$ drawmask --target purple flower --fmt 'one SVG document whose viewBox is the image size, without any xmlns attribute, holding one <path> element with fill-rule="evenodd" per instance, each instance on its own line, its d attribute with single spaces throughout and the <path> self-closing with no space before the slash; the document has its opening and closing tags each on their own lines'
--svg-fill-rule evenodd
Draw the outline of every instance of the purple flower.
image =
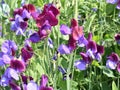
<svg viewBox="0 0 120 90">
<path fill-rule="evenodd" d="M 30 14 L 25 8 L 22 13 L 22 18 L 25 20 L 23 21 L 27 21 L 30 17 Z"/>
<path fill-rule="evenodd" d="M 12 21 L 11 28 L 12 31 L 16 32 L 16 35 L 21 35 L 21 33 L 24 37 L 25 36 L 24 33 L 27 28 L 27 21 L 26 23 L 20 15 L 15 15 L 15 21 Z"/>
<path fill-rule="evenodd" d="M 97 45 L 97 52 L 95 54 L 95 58 L 99 61 L 101 61 L 102 57 L 101 56 L 104 52 L 104 47 L 99 45 Z"/>
<path fill-rule="evenodd" d="M 4 54 L 6 54 L 14 56 L 15 54 L 16 49 L 17 51 L 17 46 L 15 42 L 10 40 L 7 40 L 2 44 L 1 49 Z"/>
<path fill-rule="evenodd" d="M 80 55 L 82 56 L 82 60 L 79 60 L 75 61 L 74 65 L 77 69 L 82 70 L 86 70 L 87 66 L 91 63 L 92 59 L 86 54 L 81 52 Z"/>
<path fill-rule="evenodd" d="M 83 60 L 78 60 L 76 61 L 75 61 L 74 65 L 77 69 L 82 70 L 86 70 L 87 66 L 86 62 Z"/>
<path fill-rule="evenodd" d="M 60 31 L 63 35 L 67 35 L 71 34 L 71 30 L 68 26 L 64 25 L 61 25 L 60 27 Z"/>
<path fill-rule="evenodd" d="M 17 60 L 11 60 L 10 65 L 10 67 L 16 70 L 16 71 L 21 72 L 25 71 L 25 67 L 26 69 L 25 64 L 23 61 Z"/>
<path fill-rule="evenodd" d="M 88 41 L 88 43 L 86 47 L 87 51 L 86 54 L 89 55 L 92 59 L 96 59 L 95 58 L 94 54 L 97 52 L 97 46 L 95 42 L 93 41 Z"/>
<path fill-rule="evenodd" d="M 22 48 L 21 51 L 21 55 L 25 63 L 27 63 L 27 62 L 33 55 L 33 51 L 32 46 L 31 48 L 28 42 L 28 45 L 24 45 L 26 46 Z"/>
<path fill-rule="evenodd" d="M 1 86 L 8 86 L 9 84 L 13 79 L 18 80 L 19 80 L 18 72 L 12 68 L 7 68 L 0 81 Z"/>
<path fill-rule="evenodd" d="M 120 59 L 118 55 L 116 53 L 112 53 L 108 58 L 107 62 L 106 63 L 106 67 L 112 69 L 116 69 L 118 63 Z"/>
<path fill-rule="evenodd" d="M 115 39 L 119 45 L 120 43 L 120 34 L 116 34 L 115 37 Z"/>
<path fill-rule="evenodd" d="M 58 49 L 58 52 L 61 54 L 70 54 L 70 50 L 69 50 L 68 46 L 67 46 L 63 44 L 61 44 Z"/>
<path fill-rule="evenodd" d="M 40 37 L 38 33 L 34 33 L 29 37 L 31 38 L 29 38 L 31 42 L 36 43 L 40 41 Z"/>
<path fill-rule="evenodd" d="M 83 36 L 81 36 L 78 41 L 78 45 L 79 47 L 83 47 L 87 45 L 88 43 L 87 39 Z"/>
</svg>

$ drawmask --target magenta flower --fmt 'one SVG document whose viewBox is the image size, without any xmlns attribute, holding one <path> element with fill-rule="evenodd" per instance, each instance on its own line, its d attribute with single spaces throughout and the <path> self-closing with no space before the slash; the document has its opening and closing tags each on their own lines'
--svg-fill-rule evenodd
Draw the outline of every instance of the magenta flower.
<svg viewBox="0 0 120 90">
<path fill-rule="evenodd" d="M 44 24 L 47 20 L 48 22 L 50 25 L 50 26 L 54 26 L 58 24 L 58 19 L 55 17 L 59 14 L 59 10 L 53 5 L 51 4 L 48 4 L 44 5 L 44 8 L 42 13 L 40 14 L 39 15 L 37 19 L 36 20 L 37 26 L 41 28 Z"/>
<path fill-rule="evenodd" d="M 88 41 L 88 43 L 86 47 L 87 51 L 86 54 L 89 55 L 92 59 L 96 59 L 95 58 L 94 54 L 97 52 L 97 46 L 95 42 L 93 41 Z"/>
<path fill-rule="evenodd" d="M 10 65 L 10 67 L 16 70 L 16 71 L 21 72 L 25 71 L 25 67 L 26 69 L 25 64 L 23 61 L 17 60 L 11 60 Z"/>
<path fill-rule="evenodd" d="M 118 65 L 119 68 L 119 64 L 118 63 L 120 60 L 119 56 L 115 53 L 112 53 L 108 58 L 107 62 L 106 63 L 106 67 L 112 69 L 116 69 L 117 65 Z"/>
<path fill-rule="evenodd" d="M 42 75 L 41 78 L 39 90 L 53 90 L 53 88 L 52 87 L 48 87 L 46 86 L 48 82 L 48 77 L 46 75 Z"/>
<path fill-rule="evenodd" d="M 29 43 L 29 42 L 26 41 L 25 45 L 21 50 L 21 55 L 25 63 L 27 63 L 27 62 L 31 57 L 32 59 L 33 54 L 33 50 Z"/>
</svg>

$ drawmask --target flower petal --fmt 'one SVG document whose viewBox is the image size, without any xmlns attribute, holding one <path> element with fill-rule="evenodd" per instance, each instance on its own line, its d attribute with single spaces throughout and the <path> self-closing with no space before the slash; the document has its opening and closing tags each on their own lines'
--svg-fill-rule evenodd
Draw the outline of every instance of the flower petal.
<svg viewBox="0 0 120 90">
<path fill-rule="evenodd" d="M 68 26 L 64 25 L 61 25 L 60 27 L 60 31 L 63 35 L 67 35 L 71 34 L 71 30 Z"/>
<path fill-rule="evenodd" d="M 82 70 L 86 70 L 86 66 L 87 67 L 85 62 L 82 60 L 79 60 L 75 61 L 74 65 L 77 69 Z"/>
<path fill-rule="evenodd" d="M 66 45 L 62 44 L 61 44 L 58 49 L 58 52 L 61 54 L 70 54 L 70 50 L 69 49 Z"/>
</svg>

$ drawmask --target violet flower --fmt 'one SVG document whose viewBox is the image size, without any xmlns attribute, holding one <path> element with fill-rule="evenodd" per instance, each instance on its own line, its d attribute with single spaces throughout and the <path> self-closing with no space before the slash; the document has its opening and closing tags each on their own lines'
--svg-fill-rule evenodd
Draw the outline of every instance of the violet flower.
<svg viewBox="0 0 120 90">
<path fill-rule="evenodd" d="M 82 60 L 79 60 L 75 61 L 74 65 L 77 69 L 82 70 L 86 70 L 86 69 L 88 66 L 92 61 L 92 59 L 86 54 L 81 52 L 80 55 L 82 56 Z"/>
<path fill-rule="evenodd" d="M 0 81 L 0 85 L 3 86 L 8 86 L 10 82 L 14 79 L 17 80 L 19 80 L 18 72 L 12 68 L 8 67 L 10 68 L 7 68 Z"/>
<path fill-rule="evenodd" d="M 57 51 L 61 54 L 70 54 L 71 53 L 68 47 L 69 46 L 67 46 L 63 44 L 61 44 L 58 49 Z"/>
<path fill-rule="evenodd" d="M 107 62 L 106 63 L 106 67 L 112 69 L 116 69 L 117 65 L 120 60 L 119 56 L 115 53 L 112 53 L 108 58 Z"/>
<path fill-rule="evenodd" d="M 71 29 L 67 26 L 63 24 L 63 25 L 60 26 L 60 31 L 63 35 L 67 35 L 71 34 Z"/>
<path fill-rule="evenodd" d="M 95 42 L 93 41 L 88 41 L 88 43 L 86 47 L 87 51 L 86 54 L 89 55 L 92 59 L 96 59 L 95 58 L 94 54 L 97 52 L 97 46 Z"/>
<path fill-rule="evenodd" d="M 6 54 L 14 56 L 15 54 L 15 52 L 17 49 L 18 48 L 15 42 L 10 40 L 6 40 L 2 45 L 1 47 L 1 51 L 5 54 Z"/>
<path fill-rule="evenodd" d="M 27 21 L 26 23 L 20 15 L 16 15 L 15 17 L 15 21 L 12 21 L 11 28 L 12 31 L 16 32 L 16 35 L 21 35 L 25 36 L 24 33 L 26 31 L 27 27 Z"/>
</svg>

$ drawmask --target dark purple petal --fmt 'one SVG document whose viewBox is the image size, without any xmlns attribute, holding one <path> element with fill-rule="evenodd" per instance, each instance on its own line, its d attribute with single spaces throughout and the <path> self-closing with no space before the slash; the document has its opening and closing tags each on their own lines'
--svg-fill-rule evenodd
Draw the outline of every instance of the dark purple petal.
<svg viewBox="0 0 120 90">
<path fill-rule="evenodd" d="M 43 74 L 41 77 L 40 83 L 40 87 L 46 87 L 46 86 L 48 82 L 48 77 L 47 76 Z"/>
<path fill-rule="evenodd" d="M 32 81 L 34 79 L 30 76 L 21 75 L 21 76 L 23 83 L 27 85 L 28 80 L 29 81 Z"/>
<path fill-rule="evenodd" d="M 116 69 L 117 65 L 117 63 L 111 60 L 107 60 L 106 65 L 106 67 L 112 69 Z"/>
<path fill-rule="evenodd" d="M 25 63 L 23 61 L 17 60 L 11 60 L 10 65 L 10 67 L 20 72 L 26 71 L 25 70 Z"/>
<path fill-rule="evenodd" d="M 104 52 L 104 47 L 99 45 L 97 45 L 97 53 L 103 54 Z"/>
<path fill-rule="evenodd" d="M 31 35 L 29 39 L 32 41 L 30 42 L 36 43 L 40 41 L 40 37 L 38 33 L 35 33 Z"/>
<path fill-rule="evenodd" d="M 66 45 L 63 44 L 59 46 L 58 51 L 60 54 L 70 54 L 70 50 L 69 49 Z"/>
<path fill-rule="evenodd" d="M 30 13 L 32 13 L 36 11 L 35 6 L 31 4 L 27 4 L 23 6 L 23 9 L 25 9 Z"/>
<path fill-rule="evenodd" d="M 21 49 L 21 55 L 24 61 L 27 62 L 33 55 L 33 51 L 31 47 L 28 46 Z"/>
<path fill-rule="evenodd" d="M 60 66 L 58 66 L 58 69 L 63 75 L 66 74 L 66 70 Z"/>
<path fill-rule="evenodd" d="M 76 61 L 75 61 L 74 65 L 77 69 L 82 70 L 86 70 L 87 66 L 87 64 L 82 60 L 78 60 Z"/>
<path fill-rule="evenodd" d="M 97 51 L 97 46 L 95 42 L 93 41 L 89 41 L 86 47 L 88 51 L 89 49 L 94 53 L 98 52 Z"/>
<path fill-rule="evenodd" d="M 117 63 L 120 59 L 118 55 L 119 54 L 117 54 L 113 52 L 108 58 L 110 60 Z"/>
<path fill-rule="evenodd" d="M 90 55 L 88 55 L 85 53 L 81 52 L 80 55 L 82 56 L 82 60 L 87 64 L 90 64 L 92 60 L 89 56 Z"/>
<path fill-rule="evenodd" d="M 9 84 L 12 89 L 13 90 L 21 90 L 20 86 L 16 85 L 14 82 L 10 82 L 10 84 Z"/>
<path fill-rule="evenodd" d="M 64 25 L 61 25 L 60 27 L 60 31 L 63 35 L 67 35 L 71 34 L 71 30 L 68 26 Z"/>
</svg>

